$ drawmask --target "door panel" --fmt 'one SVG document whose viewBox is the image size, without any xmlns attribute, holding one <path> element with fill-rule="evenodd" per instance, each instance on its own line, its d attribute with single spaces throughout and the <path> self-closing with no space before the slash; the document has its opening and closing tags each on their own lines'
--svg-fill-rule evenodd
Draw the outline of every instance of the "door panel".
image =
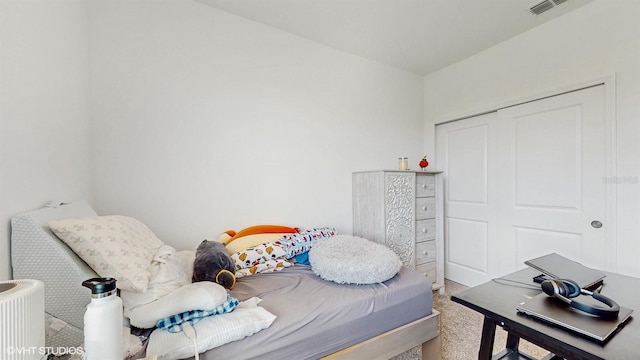
<svg viewBox="0 0 640 360">
<path fill-rule="evenodd" d="M 523 267 L 524 260 L 552 252 L 556 252 L 590 266 L 606 269 L 608 265 L 604 254 L 610 245 L 607 241 L 607 224 L 599 229 L 591 227 L 591 220 L 607 221 L 607 189 L 601 179 L 607 175 L 606 125 L 604 87 L 598 86 L 520 105 L 498 111 L 498 127 L 501 146 L 499 164 L 505 176 L 499 177 L 501 192 L 499 199 L 499 231 L 500 243 L 501 273 L 507 273 Z"/>
<path fill-rule="evenodd" d="M 488 142 L 488 124 L 484 124 L 468 128 L 456 129 L 450 130 L 447 135 L 447 143 L 448 157 L 450 160 L 448 164 L 449 184 L 449 201 L 456 202 L 486 204 L 488 196 L 487 193 L 487 155 L 486 151 Z"/>
<path fill-rule="evenodd" d="M 581 244 L 582 238 L 580 234 L 560 232 L 561 231 L 551 231 L 536 229 L 526 228 L 514 226 L 513 231 L 517 249 L 516 256 L 517 264 L 522 264 L 526 261 L 534 257 L 545 255 L 551 248 L 555 252 L 563 254 L 566 257 L 572 259 L 579 259 L 581 256 Z"/>
<path fill-rule="evenodd" d="M 553 251 L 592 267 L 606 270 L 611 268 L 609 261 L 614 244 L 609 234 L 614 233 L 610 213 L 612 199 L 603 180 L 611 176 L 607 172 L 611 167 L 606 134 L 610 133 L 605 107 L 604 86 L 597 86 L 502 109 L 496 112 L 437 126 L 437 163 L 445 176 L 445 277 L 466 285 L 474 285 L 525 267 L 524 261 Z M 590 226 L 595 219 L 604 225 L 599 228 Z"/>
<path fill-rule="evenodd" d="M 437 126 L 437 163 L 444 172 L 445 186 L 445 231 L 446 235 L 445 256 L 445 274 L 447 278 L 465 284 L 476 284 L 484 281 L 495 271 L 497 253 L 489 251 L 497 245 L 492 243 L 497 239 L 496 203 L 490 200 L 495 194 L 495 180 L 490 173 L 495 163 L 491 158 L 495 158 L 496 132 L 494 128 L 497 120 L 496 112 L 460 121 Z"/>
<path fill-rule="evenodd" d="M 488 222 L 468 219 L 450 217 L 448 220 L 448 231 L 450 236 L 448 261 L 452 272 L 457 267 L 462 267 L 469 271 L 474 271 L 484 275 L 488 275 L 488 263 L 486 255 L 488 250 Z M 473 241 L 468 240 L 473 239 Z"/>
<path fill-rule="evenodd" d="M 552 109 L 539 113 L 515 115 L 516 109 L 511 109 L 507 112 L 512 115 L 499 114 L 503 121 L 512 122 L 513 131 L 512 141 L 515 188 L 515 206 L 522 207 L 561 208 L 578 210 L 581 191 L 581 143 L 581 114 L 579 106 L 573 106 L 566 108 Z"/>
</svg>

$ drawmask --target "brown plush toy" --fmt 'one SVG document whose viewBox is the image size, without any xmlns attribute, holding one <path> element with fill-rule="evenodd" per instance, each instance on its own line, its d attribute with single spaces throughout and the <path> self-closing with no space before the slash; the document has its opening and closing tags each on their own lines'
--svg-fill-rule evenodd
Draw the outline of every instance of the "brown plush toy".
<svg viewBox="0 0 640 360">
<path fill-rule="evenodd" d="M 217 283 L 228 289 L 232 289 L 236 282 L 235 273 L 235 265 L 228 253 L 225 245 L 219 242 L 204 240 L 198 247 L 196 251 L 192 281 L 194 282 L 205 281 L 209 281 Z"/>
</svg>

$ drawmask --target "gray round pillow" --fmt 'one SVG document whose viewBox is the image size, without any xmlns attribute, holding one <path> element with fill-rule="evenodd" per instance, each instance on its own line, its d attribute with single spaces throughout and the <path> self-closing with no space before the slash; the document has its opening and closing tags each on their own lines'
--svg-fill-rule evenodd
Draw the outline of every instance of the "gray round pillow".
<svg viewBox="0 0 640 360">
<path fill-rule="evenodd" d="M 400 270 L 402 263 L 398 256 L 386 246 L 359 237 L 344 235 L 338 235 L 316 242 L 309 252 L 309 261 L 315 274 L 323 279 L 341 284 L 369 284 L 383 282 L 395 276 Z"/>
</svg>

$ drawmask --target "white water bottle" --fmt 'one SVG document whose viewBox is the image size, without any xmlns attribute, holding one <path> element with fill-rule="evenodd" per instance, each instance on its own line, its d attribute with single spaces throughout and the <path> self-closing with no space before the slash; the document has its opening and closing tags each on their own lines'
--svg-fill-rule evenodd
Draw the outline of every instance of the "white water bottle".
<svg viewBox="0 0 640 360">
<path fill-rule="evenodd" d="M 123 318 L 122 301 L 117 295 L 116 280 L 112 278 L 92 278 L 83 282 L 81 285 L 91 289 L 91 301 L 88 305 L 84 317 L 84 345 L 85 359 L 90 360 L 117 360 L 122 359 L 123 353 Z"/>
</svg>

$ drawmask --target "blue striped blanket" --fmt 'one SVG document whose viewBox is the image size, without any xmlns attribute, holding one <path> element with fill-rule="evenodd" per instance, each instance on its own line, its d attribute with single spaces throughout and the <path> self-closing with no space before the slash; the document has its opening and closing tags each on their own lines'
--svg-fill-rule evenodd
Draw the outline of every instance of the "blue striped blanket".
<svg viewBox="0 0 640 360">
<path fill-rule="evenodd" d="M 227 301 L 214 309 L 204 310 L 193 310 L 180 313 L 158 320 L 156 326 L 161 329 L 164 329 L 170 332 L 175 333 L 183 331 L 183 323 L 188 322 L 192 325 L 209 316 L 232 312 L 240 302 L 228 294 L 227 295 Z"/>
</svg>

